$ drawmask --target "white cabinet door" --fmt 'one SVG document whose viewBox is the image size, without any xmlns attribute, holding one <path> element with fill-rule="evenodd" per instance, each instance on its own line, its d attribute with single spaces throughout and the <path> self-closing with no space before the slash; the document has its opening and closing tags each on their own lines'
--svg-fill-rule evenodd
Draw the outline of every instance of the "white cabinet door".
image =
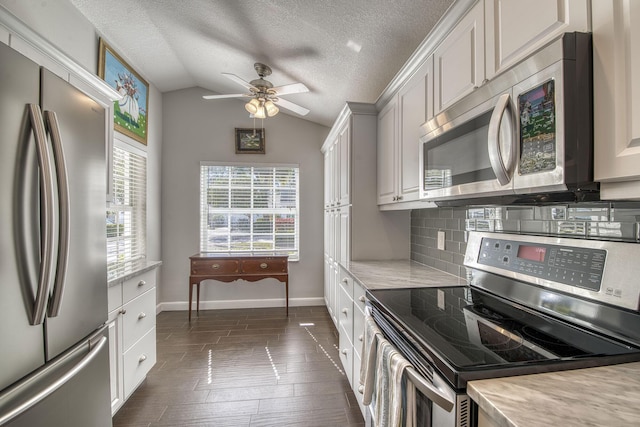
<svg viewBox="0 0 640 427">
<path fill-rule="evenodd" d="M 420 126 L 433 116 L 433 58 L 431 55 L 399 92 L 398 97 L 399 134 L 398 139 L 397 156 L 399 161 L 397 173 L 398 201 L 411 201 L 419 199 L 419 140 L 421 132 Z"/>
<path fill-rule="evenodd" d="M 347 266 L 350 259 L 350 207 L 346 206 L 340 207 L 339 218 L 339 228 L 340 232 L 339 241 L 339 256 L 338 261 L 342 266 Z"/>
<path fill-rule="evenodd" d="M 590 28 L 589 23 L 589 0 L 540 0 L 532 1 L 494 0 L 485 0 L 486 70 L 486 78 L 490 79 L 521 60 L 550 41 L 565 32 L 576 31 L 588 32 Z"/>
<path fill-rule="evenodd" d="M 123 369 L 123 359 L 122 355 L 123 351 L 123 336 L 121 309 L 117 308 L 109 313 L 107 323 L 108 329 L 109 351 L 110 373 L 111 407 L 111 412 L 113 416 L 123 404 L 124 400 Z"/>
<path fill-rule="evenodd" d="M 338 147 L 339 168 L 338 181 L 339 179 L 338 191 L 339 189 L 338 201 L 339 205 L 344 206 L 350 204 L 350 188 L 351 184 L 350 175 L 350 126 L 347 125 L 340 133 L 337 141 Z"/>
<path fill-rule="evenodd" d="M 326 151 L 324 154 L 324 204 L 325 208 L 329 208 L 331 203 L 331 191 L 332 181 L 331 158 L 330 151 Z"/>
<path fill-rule="evenodd" d="M 481 1 L 468 12 L 438 47 L 434 53 L 434 114 L 439 113 L 481 85 L 485 77 L 484 64 L 484 15 L 483 2 Z"/>
<path fill-rule="evenodd" d="M 593 18 L 594 70 L 594 122 L 595 180 L 601 182 L 601 198 L 640 198 L 640 78 L 640 2 L 633 0 L 599 0 L 592 2 Z M 618 183 L 613 181 L 628 181 L 625 183 Z"/>
<path fill-rule="evenodd" d="M 378 204 L 383 204 L 395 202 L 397 197 L 395 175 L 396 177 L 396 165 L 395 150 L 397 134 L 396 120 L 397 116 L 397 98 L 393 98 L 379 113 L 377 127 L 378 131 L 377 140 L 377 176 Z"/>
</svg>

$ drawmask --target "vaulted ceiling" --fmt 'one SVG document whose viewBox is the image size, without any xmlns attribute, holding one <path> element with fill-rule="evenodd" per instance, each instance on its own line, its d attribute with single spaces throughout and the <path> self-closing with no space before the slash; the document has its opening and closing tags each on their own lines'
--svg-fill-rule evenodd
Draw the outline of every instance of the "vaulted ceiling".
<svg viewBox="0 0 640 427">
<path fill-rule="evenodd" d="M 278 86 L 302 81 L 309 89 L 308 93 L 287 95 L 283 98 L 311 110 L 305 119 L 328 126 L 332 124 L 346 101 L 373 103 L 453 2 L 452 0 L 150 0 L 70 0 L 94 24 L 100 34 L 116 51 L 133 64 L 139 73 L 163 92 L 197 86 L 203 88 L 202 95 L 247 92 L 242 87 L 221 73 L 231 73 L 247 81 L 257 78 L 253 63 L 262 62 L 271 67 L 274 73 L 266 79 Z M 238 114 L 248 114 L 238 102 Z"/>
</svg>

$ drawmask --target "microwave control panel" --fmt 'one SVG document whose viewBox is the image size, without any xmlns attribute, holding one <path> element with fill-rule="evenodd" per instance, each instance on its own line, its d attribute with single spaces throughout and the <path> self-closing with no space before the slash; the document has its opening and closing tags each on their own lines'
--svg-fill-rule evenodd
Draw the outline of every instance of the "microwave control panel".
<svg viewBox="0 0 640 427">
<path fill-rule="evenodd" d="M 478 263 L 555 282 L 587 289 L 596 292 L 600 290 L 606 258 L 606 250 L 598 249 L 522 242 L 503 239 L 483 238 Z"/>
</svg>

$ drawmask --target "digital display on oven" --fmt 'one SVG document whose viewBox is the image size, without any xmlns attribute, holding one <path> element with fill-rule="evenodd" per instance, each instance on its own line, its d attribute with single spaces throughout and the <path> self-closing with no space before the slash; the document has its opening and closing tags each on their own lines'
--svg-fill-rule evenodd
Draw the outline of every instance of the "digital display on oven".
<svg viewBox="0 0 640 427">
<path fill-rule="evenodd" d="M 546 248 L 537 246 L 520 245 L 518 248 L 517 255 L 518 258 L 527 260 L 532 261 L 540 262 L 544 262 L 545 257 L 546 253 Z"/>
<path fill-rule="evenodd" d="M 555 80 L 550 80 L 518 96 L 520 145 L 519 173 L 524 175 L 543 171 L 554 170 L 556 166 L 556 116 L 555 93 Z"/>
</svg>

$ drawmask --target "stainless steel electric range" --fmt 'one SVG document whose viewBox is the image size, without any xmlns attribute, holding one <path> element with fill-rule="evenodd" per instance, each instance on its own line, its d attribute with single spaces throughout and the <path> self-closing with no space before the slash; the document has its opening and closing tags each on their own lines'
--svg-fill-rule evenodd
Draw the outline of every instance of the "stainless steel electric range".
<svg viewBox="0 0 640 427">
<path fill-rule="evenodd" d="M 410 380 L 420 383 L 417 402 L 419 426 L 466 427 L 477 425 L 477 407 L 466 395 L 466 383 L 472 380 L 599 366 L 640 360 L 640 244 L 620 242 L 571 239 L 565 238 L 470 232 L 465 257 L 465 265 L 469 268 L 470 282 L 467 286 L 367 290 L 368 310 L 385 335 L 413 364 L 419 376 L 412 374 Z"/>
</svg>

